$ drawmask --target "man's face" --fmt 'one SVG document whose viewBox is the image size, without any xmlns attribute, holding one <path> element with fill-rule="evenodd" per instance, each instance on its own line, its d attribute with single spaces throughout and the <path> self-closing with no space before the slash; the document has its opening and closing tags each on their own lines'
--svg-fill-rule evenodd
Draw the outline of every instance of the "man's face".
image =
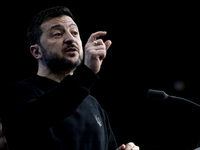
<svg viewBox="0 0 200 150">
<path fill-rule="evenodd" d="M 43 22 L 41 26 L 42 34 L 40 38 L 40 45 L 39 43 L 42 53 L 44 62 L 45 62 L 47 67 L 53 72 L 69 71 L 75 69 L 81 62 L 83 58 L 83 50 L 78 28 L 74 21 L 68 16 L 64 15 L 63 16 L 57 17 L 47 21 Z"/>
</svg>

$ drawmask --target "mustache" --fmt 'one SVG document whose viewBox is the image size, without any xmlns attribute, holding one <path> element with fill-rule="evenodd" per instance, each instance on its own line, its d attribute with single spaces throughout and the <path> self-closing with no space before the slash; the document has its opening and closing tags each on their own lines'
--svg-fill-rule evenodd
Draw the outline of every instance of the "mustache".
<svg viewBox="0 0 200 150">
<path fill-rule="evenodd" d="M 76 45 L 72 44 L 68 45 L 67 46 L 63 48 L 62 52 L 64 52 L 68 50 L 70 48 L 75 48 L 79 53 L 80 51 L 80 50 Z"/>
</svg>

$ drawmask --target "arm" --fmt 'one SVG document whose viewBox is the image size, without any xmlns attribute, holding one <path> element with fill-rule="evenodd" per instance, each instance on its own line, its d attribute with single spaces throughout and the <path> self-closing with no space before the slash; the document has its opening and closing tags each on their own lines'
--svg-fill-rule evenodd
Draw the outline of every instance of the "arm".
<svg viewBox="0 0 200 150">
<path fill-rule="evenodd" d="M 89 89 L 91 86 L 98 78 L 90 69 L 85 66 L 82 66 L 76 70 L 73 76 L 67 76 L 58 86 L 47 92 L 41 96 L 38 96 L 33 90 L 34 87 L 30 87 L 29 83 L 21 85 L 17 84 L 13 85 L 9 91 L 10 98 L 8 99 L 7 108 L 9 118 L 17 118 L 19 123 L 25 126 L 29 125 L 33 126 L 47 126 L 45 125 L 51 126 L 51 124 L 55 122 L 63 119 L 71 115 L 76 108 L 89 93 Z"/>
</svg>

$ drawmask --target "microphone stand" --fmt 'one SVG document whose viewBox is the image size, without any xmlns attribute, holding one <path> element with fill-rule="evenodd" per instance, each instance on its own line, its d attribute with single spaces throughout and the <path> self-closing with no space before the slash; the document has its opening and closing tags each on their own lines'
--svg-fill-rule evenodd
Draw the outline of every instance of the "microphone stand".
<svg viewBox="0 0 200 150">
<path fill-rule="evenodd" d="M 157 90 L 149 89 L 147 93 L 147 98 L 150 99 L 163 100 L 167 99 L 174 100 L 181 100 L 189 103 L 194 105 L 198 107 L 200 107 L 200 105 L 194 102 L 184 98 L 173 96 L 167 94 L 163 91 Z M 200 145 L 200 139 L 199 139 L 196 149 L 193 150 L 200 150 L 199 143 Z"/>
<path fill-rule="evenodd" d="M 163 100 L 167 99 L 176 100 L 181 100 L 192 104 L 198 107 L 200 107 L 200 105 L 194 102 L 184 98 L 179 97 L 166 94 L 164 91 L 149 89 L 147 93 L 147 98 L 150 99 Z"/>
<path fill-rule="evenodd" d="M 168 99 L 175 100 L 182 100 L 186 102 L 190 103 L 198 107 L 200 107 L 200 105 L 194 102 L 187 99 L 175 96 L 173 96 L 169 95 L 168 98 Z"/>
</svg>

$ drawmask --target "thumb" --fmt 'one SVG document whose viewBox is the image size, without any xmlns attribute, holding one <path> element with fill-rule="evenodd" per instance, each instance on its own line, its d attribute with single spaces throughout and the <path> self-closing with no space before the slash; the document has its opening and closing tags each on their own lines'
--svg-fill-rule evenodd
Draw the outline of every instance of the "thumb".
<svg viewBox="0 0 200 150">
<path fill-rule="evenodd" d="M 112 43 L 110 40 L 108 40 L 105 42 L 106 50 L 108 50 Z"/>
</svg>

